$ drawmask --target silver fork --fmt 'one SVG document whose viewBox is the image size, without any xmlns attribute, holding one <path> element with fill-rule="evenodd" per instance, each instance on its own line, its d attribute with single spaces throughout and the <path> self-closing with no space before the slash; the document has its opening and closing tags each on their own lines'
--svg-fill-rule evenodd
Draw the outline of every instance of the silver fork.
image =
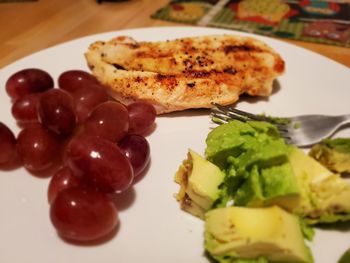
<svg viewBox="0 0 350 263">
<path fill-rule="evenodd" d="M 343 126 L 350 123 L 350 114 L 337 116 L 317 115 L 303 115 L 299 116 L 282 118 L 276 117 L 270 117 L 262 115 L 258 115 L 239 110 L 231 106 L 223 106 L 218 104 L 214 104 L 214 108 L 212 108 L 211 115 L 214 122 L 219 123 L 225 123 L 233 119 L 244 121 L 252 120 L 269 122 L 275 125 L 278 129 L 281 135 L 286 141 L 288 143 L 298 146 L 309 146 L 319 142 L 323 139 L 330 137 L 335 132 Z"/>
</svg>

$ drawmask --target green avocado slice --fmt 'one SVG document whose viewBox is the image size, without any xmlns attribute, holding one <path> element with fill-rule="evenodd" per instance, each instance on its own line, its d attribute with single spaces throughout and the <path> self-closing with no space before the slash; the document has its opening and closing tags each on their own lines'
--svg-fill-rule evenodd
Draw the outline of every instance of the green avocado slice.
<svg viewBox="0 0 350 263">
<path fill-rule="evenodd" d="M 253 260 L 248 262 L 313 262 L 312 256 L 309 249 L 305 244 L 298 217 L 291 213 L 287 212 L 278 206 L 274 206 L 262 208 L 232 207 L 213 209 L 206 213 L 205 218 L 205 248 L 213 258 L 222 263 L 237 262 L 241 262 L 238 260 Z M 262 261 L 263 257 L 267 261 Z"/>
<path fill-rule="evenodd" d="M 194 151 L 190 149 L 186 161 L 185 159 L 175 175 L 175 181 L 181 185 L 180 190 L 176 197 L 181 204 L 182 209 L 198 217 L 203 218 L 205 212 L 211 208 L 214 202 L 219 196 L 220 191 L 219 187 L 222 183 L 224 179 L 224 173 L 215 165 Z"/>
</svg>

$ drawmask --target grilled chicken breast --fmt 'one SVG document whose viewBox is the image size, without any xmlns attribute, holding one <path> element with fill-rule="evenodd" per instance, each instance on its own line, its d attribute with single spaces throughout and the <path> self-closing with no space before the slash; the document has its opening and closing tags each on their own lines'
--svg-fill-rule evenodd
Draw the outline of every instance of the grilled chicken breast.
<svg viewBox="0 0 350 263">
<path fill-rule="evenodd" d="M 87 62 L 93 73 L 101 83 L 105 85 L 112 97 L 126 105 L 137 100 L 144 100 L 154 105 L 158 114 L 194 108 L 211 108 L 214 102 L 224 105 L 231 104 L 238 100 L 240 94 L 245 93 L 254 96 L 267 96 L 271 94 L 273 80 L 284 72 L 284 61 L 274 50 L 262 42 L 253 38 L 228 35 L 213 35 L 209 36 L 192 37 L 160 42 L 138 42 L 128 36 L 121 36 L 108 41 L 98 41 L 91 44 L 85 55 Z"/>
</svg>

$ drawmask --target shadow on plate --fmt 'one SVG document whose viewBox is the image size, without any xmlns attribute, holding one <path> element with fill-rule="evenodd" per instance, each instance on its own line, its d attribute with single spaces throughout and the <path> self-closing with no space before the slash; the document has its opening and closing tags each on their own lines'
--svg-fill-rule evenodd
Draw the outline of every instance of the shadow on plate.
<svg viewBox="0 0 350 263">
<path fill-rule="evenodd" d="M 278 80 L 274 80 L 272 88 L 272 92 L 270 96 L 262 97 L 264 96 L 251 96 L 247 94 L 242 94 L 237 102 L 237 104 L 241 102 L 245 102 L 249 104 L 254 104 L 259 102 L 262 101 L 268 102 L 271 96 L 275 95 L 277 93 L 281 90 L 281 86 Z"/>
<path fill-rule="evenodd" d="M 168 118 L 187 117 L 203 116 L 211 114 L 210 113 L 210 109 L 198 108 L 200 109 L 191 109 L 180 111 L 173 112 L 169 113 L 162 114 L 156 117 L 159 118 L 164 118 L 164 117 Z"/>
<path fill-rule="evenodd" d="M 116 236 L 119 231 L 121 223 L 120 221 L 119 221 L 116 227 L 110 232 L 106 235 L 98 239 L 92 241 L 84 242 L 73 241 L 60 236 L 61 239 L 66 243 L 72 245 L 84 247 L 94 246 L 102 245 L 110 241 Z"/>
<path fill-rule="evenodd" d="M 346 232 L 350 230 L 350 221 L 347 221 L 343 222 L 339 222 L 328 224 L 321 224 L 316 226 L 317 228 L 325 230 L 329 230 L 342 232 Z"/>
<path fill-rule="evenodd" d="M 341 177 L 345 179 L 350 179 L 350 172 L 343 172 L 345 173 L 341 173 Z"/>
</svg>

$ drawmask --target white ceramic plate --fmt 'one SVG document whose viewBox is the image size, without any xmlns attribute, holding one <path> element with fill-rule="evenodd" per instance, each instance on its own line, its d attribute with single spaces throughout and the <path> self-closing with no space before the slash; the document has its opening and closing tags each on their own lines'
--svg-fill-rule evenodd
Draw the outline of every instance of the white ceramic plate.
<svg viewBox="0 0 350 263">
<path fill-rule="evenodd" d="M 23 169 L 0 173 L 0 206 L 1 210 L 0 223 L 0 263 L 53 263 L 57 262 L 112 263 L 119 262 L 137 263 L 141 262 L 152 263 L 164 262 L 171 263 L 187 262 L 192 263 L 204 263 L 209 261 L 203 254 L 203 225 L 200 220 L 181 211 L 173 196 L 178 189 L 173 180 L 174 173 L 186 155 L 188 147 L 203 153 L 205 145 L 204 139 L 212 125 L 207 111 L 190 111 L 185 113 L 173 114 L 158 118 L 156 131 L 148 137 L 151 147 L 152 163 L 146 176 L 139 182 L 123 197 L 123 201 L 120 205 L 120 227 L 116 235 L 108 242 L 95 246 L 78 246 L 65 243 L 56 234 L 49 219 L 49 208 L 46 197 L 48 179 L 39 179 L 30 175 Z M 278 89 L 268 100 L 246 100 L 238 103 L 238 107 L 258 113 L 265 112 L 272 115 L 283 116 L 312 113 L 336 114 L 349 113 L 350 85 L 350 72 L 348 68 L 317 54 L 277 40 L 259 36 L 254 36 L 267 43 L 279 52 L 286 61 L 287 73 L 278 79 Z M 0 86 L 1 120 L 5 123 L 17 134 L 19 130 L 11 116 L 9 99 L 4 88 L 7 78 L 16 71 L 30 67 L 42 68 L 50 73 L 56 80 L 61 72 L 72 69 L 88 69 L 83 55 L 89 44 L 97 40 L 107 40 L 118 35 L 129 35 L 138 40 L 155 41 L 190 36 L 224 33 L 246 35 L 248 34 L 224 30 L 193 27 L 165 27 L 159 28 L 135 29 L 90 36 L 59 45 L 42 51 L 22 59 L 2 69 L 0 73 Z M 319 230 L 314 240 L 310 245 L 317 263 L 334 263 L 350 245 L 349 231 Z M 339 135 L 350 136 L 350 130 L 344 131 Z"/>
</svg>

